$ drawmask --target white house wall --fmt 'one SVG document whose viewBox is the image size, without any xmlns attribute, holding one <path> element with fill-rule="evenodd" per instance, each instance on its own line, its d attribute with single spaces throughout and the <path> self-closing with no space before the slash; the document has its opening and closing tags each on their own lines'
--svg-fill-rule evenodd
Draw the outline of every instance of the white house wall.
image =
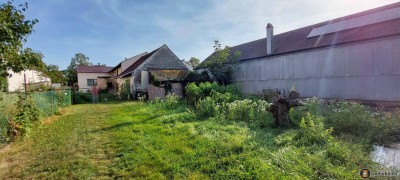
<svg viewBox="0 0 400 180">
<path fill-rule="evenodd" d="M 292 54 L 263 58 L 241 62 L 239 71 L 235 73 L 233 78 L 236 83 L 240 84 L 244 93 L 253 94 L 260 92 L 263 89 L 269 88 L 290 89 L 293 84 L 298 92 L 304 97 L 336 98 L 351 99 L 373 100 L 396 101 L 400 101 L 400 38 L 387 39 L 337 47 L 309 51 Z"/>
<path fill-rule="evenodd" d="M 20 91 L 24 90 L 24 75 L 26 75 L 26 80 L 27 84 L 34 83 L 47 83 L 50 87 L 51 82 L 50 78 L 48 78 L 42 75 L 43 74 L 39 72 L 34 70 L 26 70 L 19 73 L 16 73 L 12 71 L 8 71 L 8 72 L 12 76 L 7 78 L 8 86 L 8 91 L 11 92 Z"/>
</svg>

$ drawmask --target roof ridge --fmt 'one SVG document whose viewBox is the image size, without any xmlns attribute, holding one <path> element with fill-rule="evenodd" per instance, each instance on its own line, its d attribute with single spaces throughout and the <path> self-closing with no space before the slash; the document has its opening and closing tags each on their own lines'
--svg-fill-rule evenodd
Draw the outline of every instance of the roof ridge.
<svg viewBox="0 0 400 180">
<path fill-rule="evenodd" d="M 373 13 L 374 11 L 379 12 L 392 9 L 399 7 L 400 7 L 400 2 L 395 2 L 397 3 L 394 3 L 382 6 L 376 7 L 375 8 L 366 10 L 351 14 L 340 17 L 317 23 L 309 25 L 299 28 L 291 30 L 277 34 L 274 36 L 284 34 L 299 30 L 308 28 L 312 27 L 314 28 L 322 26 L 327 24 L 328 23 L 339 22 L 343 21 L 360 17 L 367 15 L 369 14 L 367 13 Z"/>
</svg>

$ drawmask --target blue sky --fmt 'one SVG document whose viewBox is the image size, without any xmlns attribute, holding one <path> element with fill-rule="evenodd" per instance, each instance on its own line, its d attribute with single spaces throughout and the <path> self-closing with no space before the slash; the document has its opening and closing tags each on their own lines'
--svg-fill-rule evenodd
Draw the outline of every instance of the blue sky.
<svg viewBox="0 0 400 180">
<path fill-rule="evenodd" d="M 213 50 L 213 41 L 217 39 L 224 45 L 232 46 L 262 38 L 266 36 L 265 27 L 268 22 L 274 25 L 276 34 L 350 14 L 396 2 L 399 0 L 301 0 L 167 0 L 145 0 L 141 1 L 129 0 L 31 0 L 26 14 L 28 19 L 36 18 L 40 21 L 34 28 L 35 32 L 30 36 L 25 46 L 44 53 L 44 61 L 48 64 L 54 64 L 65 70 L 75 53 L 83 53 L 89 57 L 91 62 L 105 64 L 113 67 L 126 57 L 130 57 L 146 51 L 150 52 L 166 43 L 179 58 L 188 60 L 192 57 L 196 57 L 203 61 Z M 15 5 L 26 1 L 15 0 Z M 0 0 L 2 4 L 6 0 Z"/>
</svg>

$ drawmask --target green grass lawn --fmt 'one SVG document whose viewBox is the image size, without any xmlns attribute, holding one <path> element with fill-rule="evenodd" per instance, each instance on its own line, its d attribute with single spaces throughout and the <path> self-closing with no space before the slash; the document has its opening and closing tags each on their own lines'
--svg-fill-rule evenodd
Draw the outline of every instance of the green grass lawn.
<svg viewBox="0 0 400 180">
<path fill-rule="evenodd" d="M 14 143 L 0 151 L 0 177 L 9 178 L 40 179 L 108 179 L 113 178 L 164 179 L 270 179 L 320 177 L 341 179 L 358 177 L 359 168 L 368 165 L 369 161 L 358 158 L 365 155 L 362 151 L 358 151 L 356 146 L 349 146 L 338 141 L 325 146 L 311 145 L 292 145 L 288 143 L 294 136 L 295 130 L 285 130 L 274 128 L 255 129 L 240 121 L 232 122 L 219 121 L 212 118 L 204 119 L 199 118 L 189 111 L 182 104 L 172 110 L 140 102 L 121 103 L 75 105 L 64 109 L 59 116 L 53 116 L 44 120 L 41 126 L 27 137 Z M 335 152 L 334 146 L 347 147 L 344 152 Z"/>
</svg>

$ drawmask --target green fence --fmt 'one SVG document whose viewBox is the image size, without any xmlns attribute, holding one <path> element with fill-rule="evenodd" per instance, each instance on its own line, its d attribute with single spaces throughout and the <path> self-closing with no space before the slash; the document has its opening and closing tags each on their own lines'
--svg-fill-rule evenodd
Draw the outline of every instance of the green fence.
<svg viewBox="0 0 400 180">
<path fill-rule="evenodd" d="M 57 113 L 58 109 L 66 106 L 71 105 L 71 90 L 61 90 L 63 91 L 59 91 L 37 92 L 27 94 L 31 96 L 35 104 L 39 108 L 42 117 L 46 117 Z M 8 124 L 7 119 L 13 118 L 13 116 L 18 108 L 15 103 L 18 101 L 18 93 L 0 93 L 0 143 L 6 142 Z"/>
<path fill-rule="evenodd" d="M 53 91 L 43 92 L 37 92 L 32 94 L 32 97 L 35 103 L 40 110 L 43 115 L 48 116 L 52 115 L 56 113 L 60 107 L 64 107 L 70 105 L 71 105 L 71 91 L 69 90 L 65 90 L 63 91 L 57 92 Z"/>
</svg>

